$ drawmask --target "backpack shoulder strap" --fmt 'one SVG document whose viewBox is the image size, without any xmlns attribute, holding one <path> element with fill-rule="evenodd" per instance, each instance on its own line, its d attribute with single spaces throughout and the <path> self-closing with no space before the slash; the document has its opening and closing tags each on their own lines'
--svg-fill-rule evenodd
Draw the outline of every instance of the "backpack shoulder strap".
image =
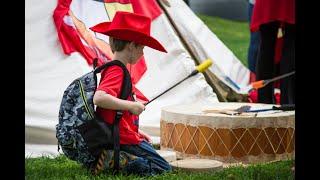
<svg viewBox="0 0 320 180">
<path fill-rule="evenodd" d="M 114 60 L 114 64 L 120 66 L 122 69 L 124 74 L 121 88 L 119 98 L 125 100 L 129 97 L 128 96 L 132 93 L 132 86 L 131 77 L 129 72 L 124 64 L 117 60 Z"/>
<path fill-rule="evenodd" d="M 123 63 L 117 60 L 113 60 L 113 61 L 106 63 L 103 65 L 99 67 L 94 69 L 95 74 L 99 73 L 104 69 L 110 66 L 115 65 L 120 66 L 122 69 L 124 74 L 120 92 L 120 95 L 117 97 L 124 100 L 126 100 L 128 97 L 132 92 L 132 86 L 131 77 L 129 72 Z M 114 147 L 114 171 L 117 172 L 119 171 L 119 164 L 120 146 L 119 127 L 119 122 L 123 114 L 123 111 L 117 109 L 113 125 L 113 129 Z"/>
<path fill-rule="evenodd" d="M 119 126 L 119 122 L 123 114 L 123 111 L 119 111 L 119 109 L 116 113 L 114 121 L 113 133 L 114 141 L 114 169 L 113 169 L 116 173 L 119 171 L 120 163 L 120 141 Z M 126 100 L 128 97 L 132 92 L 132 85 L 131 78 L 130 74 L 124 64 L 119 61 L 115 60 L 114 60 L 116 64 L 120 66 L 123 70 L 124 75 L 122 84 L 119 98 L 122 99 Z"/>
<path fill-rule="evenodd" d="M 94 67 L 94 73 L 97 74 L 101 72 L 104 69 L 111 66 L 116 65 L 122 68 L 124 74 L 123 81 L 121 87 L 120 94 L 118 97 L 118 98 L 126 100 L 131 93 L 132 91 L 132 85 L 131 78 L 130 74 L 124 64 L 118 60 L 114 60 L 109 62 L 108 62 L 98 67 Z"/>
<path fill-rule="evenodd" d="M 113 129 L 114 145 L 114 171 L 117 172 L 119 171 L 120 163 L 120 144 L 119 123 L 121 118 L 123 114 L 123 111 L 117 110 L 116 113 L 114 121 Z M 119 66 L 123 69 L 124 75 L 122 84 L 119 98 L 122 99 L 126 100 L 128 97 L 132 92 L 132 86 L 131 77 L 127 69 L 124 64 L 117 60 L 114 60 L 114 63 Z"/>
</svg>

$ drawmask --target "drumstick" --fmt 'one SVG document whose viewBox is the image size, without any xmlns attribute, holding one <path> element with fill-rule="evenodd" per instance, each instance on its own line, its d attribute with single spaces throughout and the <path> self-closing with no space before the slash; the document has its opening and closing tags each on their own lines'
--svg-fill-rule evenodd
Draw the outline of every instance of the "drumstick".
<svg viewBox="0 0 320 180">
<path fill-rule="evenodd" d="M 247 111 L 251 109 L 251 106 L 245 105 L 243 106 L 242 106 L 236 109 L 215 109 L 203 110 L 203 112 L 207 114 L 208 113 L 220 113 L 230 115 L 238 115 L 242 114 L 242 113 Z"/>
<path fill-rule="evenodd" d="M 196 69 L 188 76 L 177 83 L 157 96 L 148 102 L 143 105 L 146 105 L 150 103 L 167 92 L 181 83 L 187 79 L 199 73 L 200 72 L 202 73 L 203 72 L 212 65 L 212 60 L 210 59 L 205 60 L 203 63 L 199 64 L 201 65 L 196 66 Z"/>
<path fill-rule="evenodd" d="M 272 82 L 277 81 L 277 80 L 285 78 L 294 74 L 295 74 L 295 71 L 288 73 L 278 76 L 274 78 L 265 80 L 261 80 L 253 82 L 249 85 L 246 87 L 242 89 L 243 94 L 246 93 L 251 93 L 249 92 L 255 89 L 259 89 L 264 87 L 268 84 Z"/>
</svg>

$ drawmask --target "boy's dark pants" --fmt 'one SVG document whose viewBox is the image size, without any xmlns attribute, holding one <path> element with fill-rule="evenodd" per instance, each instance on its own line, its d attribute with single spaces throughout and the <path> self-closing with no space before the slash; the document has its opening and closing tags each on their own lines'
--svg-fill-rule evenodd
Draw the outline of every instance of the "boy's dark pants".
<svg viewBox="0 0 320 180">
<path fill-rule="evenodd" d="M 124 171 L 130 174 L 147 175 L 152 175 L 159 174 L 164 172 L 171 171 L 172 169 L 168 162 L 159 155 L 152 146 L 152 145 L 145 141 L 142 141 L 140 144 L 136 145 L 121 145 L 121 150 L 136 156 L 138 156 L 138 158 L 134 160 L 129 162 L 129 163 L 124 169 Z"/>
</svg>

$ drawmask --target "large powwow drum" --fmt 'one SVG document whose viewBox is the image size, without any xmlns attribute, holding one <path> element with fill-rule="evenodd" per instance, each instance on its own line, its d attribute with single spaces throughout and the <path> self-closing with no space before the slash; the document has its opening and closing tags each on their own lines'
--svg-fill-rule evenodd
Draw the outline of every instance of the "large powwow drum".
<svg viewBox="0 0 320 180">
<path fill-rule="evenodd" d="M 294 157 L 295 141 L 295 111 L 289 111 L 274 110 L 255 113 L 243 113 L 237 114 L 235 109 L 245 106 L 251 106 L 251 110 L 272 108 L 273 105 L 261 104 L 237 103 L 218 103 L 209 106 L 197 105 L 198 104 L 170 106 L 162 109 L 161 118 L 161 137 L 160 141 L 161 149 L 177 151 L 177 157 L 184 158 L 188 157 L 213 159 L 228 163 L 234 163 L 238 162 L 247 163 L 265 162 L 283 159 L 289 159 Z"/>
</svg>

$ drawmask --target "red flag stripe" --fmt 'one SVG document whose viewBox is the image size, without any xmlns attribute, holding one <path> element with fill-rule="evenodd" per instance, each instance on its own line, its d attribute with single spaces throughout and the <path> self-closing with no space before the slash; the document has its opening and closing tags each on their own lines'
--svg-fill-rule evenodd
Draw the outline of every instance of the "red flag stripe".
<svg viewBox="0 0 320 180">
<path fill-rule="evenodd" d="M 157 0 L 131 0 L 132 5 L 135 13 L 142 14 L 149 17 L 153 20 L 158 17 L 158 16 L 162 14 L 162 10 L 161 9 L 156 1 Z"/>
<path fill-rule="evenodd" d="M 54 11 L 53 17 L 56 27 L 58 34 L 59 39 L 61 43 L 61 45 L 65 54 L 71 54 L 71 53 L 76 51 L 82 54 L 83 57 L 87 60 L 88 64 L 92 63 L 92 59 L 94 58 L 93 54 L 89 49 L 84 46 L 77 32 L 73 27 L 69 25 L 64 22 L 64 18 L 69 16 L 68 12 L 71 2 L 71 0 L 59 0 L 56 8 Z"/>
</svg>

